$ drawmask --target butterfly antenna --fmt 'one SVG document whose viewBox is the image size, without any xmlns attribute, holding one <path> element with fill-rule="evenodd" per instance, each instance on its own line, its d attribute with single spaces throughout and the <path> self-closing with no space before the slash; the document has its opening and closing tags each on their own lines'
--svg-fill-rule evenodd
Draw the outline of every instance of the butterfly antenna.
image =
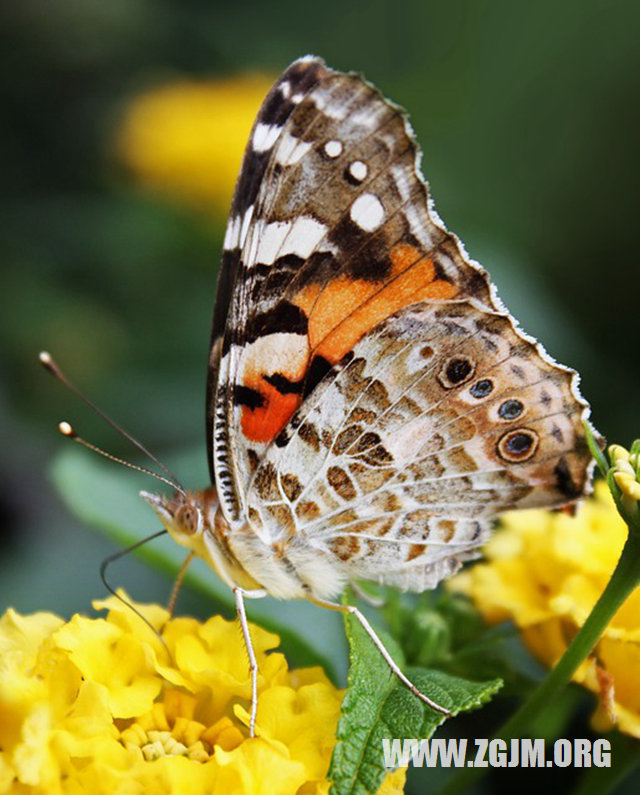
<svg viewBox="0 0 640 795">
<path fill-rule="evenodd" d="M 85 395 L 75 384 L 71 382 L 55 362 L 48 352 L 42 351 L 39 355 L 39 360 L 43 367 L 79 398 L 80 400 L 97 414 L 120 435 L 153 461 L 164 471 L 169 480 L 147 469 L 133 465 L 105 452 L 76 436 L 71 427 L 68 423 L 61 423 L 59 427 L 63 434 L 69 436 L 86 447 L 93 450 L 110 459 L 129 467 L 146 473 L 158 478 L 184 495 L 185 491 L 180 482 L 170 469 L 139 441 L 114 421 Z M 70 432 L 62 429 L 62 425 L 67 426 Z"/>
<path fill-rule="evenodd" d="M 59 423 L 58 428 L 61 434 L 90 450 L 102 456 L 107 459 L 122 465 L 133 470 L 149 475 L 175 489 L 184 496 L 186 496 L 184 489 L 175 482 L 166 478 L 151 470 L 139 465 L 134 464 L 107 452 L 79 436 L 68 422 L 63 421 Z"/>
<path fill-rule="evenodd" d="M 120 558 L 134 551 L 143 545 L 167 533 L 164 529 L 152 534 L 109 556 L 102 561 L 100 568 L 100 576 L 103 584 L 110 593 L 135 613 L 154 633 L 159 638 L 166 650 L 170 653 L 165 641 L 161 634 L 145 616 L 133 605 L 122 596 L 111 586 L 106 577 L 106 571 L 109 565 Z"/>
</svg>

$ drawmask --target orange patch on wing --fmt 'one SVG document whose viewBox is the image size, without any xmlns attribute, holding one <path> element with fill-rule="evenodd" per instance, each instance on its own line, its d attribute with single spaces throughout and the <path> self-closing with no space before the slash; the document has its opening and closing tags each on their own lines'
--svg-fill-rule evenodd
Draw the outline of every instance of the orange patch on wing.
<svg viewBox="0 0 640 795">
<path fill-rule="evenodd" d="M 282 376 L 293 384 L 301 383 L 307 370 L 309 362 L 308 342 L 305 336 L 281 334 L 273 334 L 259 339 L 246 348 L 243 359 L 241 382 L 243 386 L 258 393 L 262 400 L 262 405 L 253 407 L 244 405 L 241 412 L 241 429 L 246 438 L 256 442 L 268 442 L 273 440 L 283 428 L 302 402 L 302 396 L 294 391 L 282 390 L 267 380 L 271 376 L 278 375 Z"/>
<path fill-rule="evenodd" d="M 457 286 L 443 279 L 436 278 L 436 270 L 432 260 L 421 253 L 416 247 L 405 244 L 397 244 L 390 253 L 392 270 L 384 282 L 355 280 L 342 275 L 322 288 L 316 284 L 304 288 L 293 301 L 309 316 L 309 342 L 312 354 L 322 356 L 332 364 L 340 360 L 362 336 L 383 320 L 405 306 L 423 300 L 443 300 L 451 298 L 457 293 Z"/>
<path fill-rule="evenodd" d="M 292 300 L 308 316 L 308 348 L 298 353 L 296 361 L 289 359 L 288 368 L 279 370 L 292 381 L 301 381 L 313 355 L 323 356 L 331 365 L 337 363 L 356 343 L 360 338 L 379 323 L 405 306 L 423 300 L 445 300 L 454 297 L 458 290 L 455 285 L 443 279 L 437 278 L 434 263 L 417 248 L 407 244 L 398 244 L 390 251 L 391 271 L 384 281 L 369 281 L 341 276 L 324 285 L 310 284 L 299 292 Z M 294 393 L 283 394 L 263 377 L 270 374 L 260 367 L 259 355 L 245 370 L 242 380 L 243 385 L 258 392 L 263 399 L 263 405 L 255 408 L 243 406 L 241 424 L 245 437 L 256 442 L 270 442 L 278 435 L 301 404 L 303 397 Z"/>
<path fill-rule="evenodd" d="M 278 389 L 262 379 L 256 380 L 250 379 L 248 383 L 245 378 L 245 385 L 258 391 L 264 399 L 264 405 L 257 408 L 243 407 L 241 421 L 242 432 L 246 438 L 256 442 L 268 442 L 273 440 L 284 427 L 302 402 L 301 396 L 296 394 L 282 394 Z"/>
</svg>

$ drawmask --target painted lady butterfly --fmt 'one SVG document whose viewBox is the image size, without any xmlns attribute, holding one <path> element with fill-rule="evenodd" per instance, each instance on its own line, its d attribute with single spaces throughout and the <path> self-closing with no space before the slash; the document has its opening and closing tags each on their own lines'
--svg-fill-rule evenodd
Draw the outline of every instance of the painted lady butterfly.
<svg viewBox="0 0 640 795">
<path fill-rule="evenodd" d="M 418 149 L 403 112 L 357 75 L 331 71 L 318 58 L 307 57 L 294 62 L 269 91 L 251 132 L 227 227 L 213 323 L 207 398 L 207 437 L 212 486 L 204 491 L 166 497 L 143 493 L 175 540 L 203 558 L 234 591 L 251 661 L 253 689 L 252 734 L 255 726 L 257 679 L 242 597 L 307 598 L 327 608 L 349 610 L 360 619 L 397 675 L 421 698 L 439 710 L 402 675 L 359 610 L 332 603 L 348 582 L 361 578 L 414 591 L 430 589 L 478 552 L 499 512 L 516 507 L 564 506 L 585 493 L 591 468 L 582 422 L 589 408 L 577 391 L 577 374 L 553 362 L 535 341 L 522 333 L 499 301 L 485 271 L 467 257 L 459 241 L 444 226 L 430 206 L 427 187 L 420 174 Z"/>
</svg>

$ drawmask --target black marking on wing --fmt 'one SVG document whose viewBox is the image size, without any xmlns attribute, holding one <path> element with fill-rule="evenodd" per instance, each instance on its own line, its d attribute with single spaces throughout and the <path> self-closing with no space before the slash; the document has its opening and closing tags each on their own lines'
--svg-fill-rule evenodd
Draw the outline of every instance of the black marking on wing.
<svg viewBox="0 0 640 795">
<path fill-rule="evenodd" d="M 238 215 L 242 216 L 250 206 L 254 203 L 271 155 L 271 149 L 261 152 L 257 152 L 251 148 L 251 139 L 245 154 L 243 164 L 231 209 L 231 217 Z"/>
<path fill-rule="evenodd" d="M 346 272 L 350 278 L 363 280 L 369 282 L 383 282 L 388 279 L 392 269 L 392 264 L 390 259 L 387 245 L 383 236 L 370 236 L 364 243 L 356 256 L 352 257 L 347 264 Z"/>
<path fill-rule="evenodd" d="M 316 252 L 312 253 L 310 257 L 304 262 L 304 282 L 312 282 L 322 284 L 329 282 L 341 268 L 341 263 L 331 252 Z"/>
<path fill-rule="evenodd" d="M 308 319 L 304 312 L 298 307 L 286 301 L 282 301 L 268 311 L 251 318 L 247 326 L 243 331 L 242 336 L 243 342 L 252 342 L 259 338 L 270 334 L 281 333 L 289 333 L 306 335 L 308 331 Z"/>
<path fill-rule="evenodd" d="M 274 441 L 275 445 L 280 448 L 285 447 L 288 443 L 290 439 L 290 434 L 286 426 L 276 437 Z"/>
<path fill-rule="evenodd" d="M 326 375 L 333 369 L 330 363 L 323 356 L 315 355 L 312 360 L 305 379 L 303 391 L 303 396 L 306 398 Z"/>
<path fill-rule="evenodd" d="M 265 381 L 273 386 L 282 394 L 301 394 L 303 391 L 303 381 L 292 381 L 280 373 L 274 373 L 270 375 L 263 375 L 262 377 Z"/>
<path fill-rule="evenodd" d="M 321 61 L 311 62 L 295 62 L 281 77 L 268 94 L 255 121 L 253 129 L 259 124 L 283 126 L 297 105 L 284 96 L 281 90 L 283 83 L 288 82 L 290 86 L 289 96 L 305 93 L 318 83 L 321 75 L 325 68 Z M 241 215 L 255 202 L 259 188 L 272 155 L 272 149 L 262 152 L 255 152 L 252 145 L 253 131 L 246 150 L 231 209 L 231 216 Z"/>
<path fill-rule="evenodd" d="M 557 487 L 561 493 L 571 500 L 575 499 L 582 494 L 582 488 L 575 483 L 573 479 L 568 465 L 566 460 L 563 456 L 555 466 L 554 471 L 556 478 Z"/>
<path fill-rule="evenodd" d="M 265 403 L 265 399 L 258 391 L 240 384 L 236 384 L 234 388 L 233 398 L 234 404 L 246 406 L 251 409 L 263 407 Z"/>
</svg>

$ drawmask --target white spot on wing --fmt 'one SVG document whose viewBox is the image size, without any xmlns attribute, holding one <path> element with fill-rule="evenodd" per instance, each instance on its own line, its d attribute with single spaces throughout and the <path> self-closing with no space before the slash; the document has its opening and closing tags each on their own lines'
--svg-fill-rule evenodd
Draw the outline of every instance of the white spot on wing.
<svg viewBox="0 0 640 795">
<path fill-rule="evenodd" d="M 326 235 L 327 227 L 323 224 L 310 216 L 301 216 L 292 221 L 266 223 L 259 220 L 252 231 L 251 246 L 247 256 L 245 264 L 249 267 L 256 264 L 271 265 L 280 257 L 290 254 L 296 255 L 302 258 L 308 258 L 313 251 L 318 250 L 328 251 L 332 250 L 332 246 L 328 243 L 319 250 L 318 245 Z"/>
<path fill-rule="evenodd" d="M 239 245 L 241 249 L 244 245 L 247 237 L 253 214 L 254 206 L 255 205 L 251 205 L 245 212 L 240 229 L 239 240 Z"/>
<path fill-rule="evenodd" d="M 293 165 L 299 161 L 311 148 L 312 144 L 302 141 L 298 138 L 293 136 L 287 132 L 285 132 L 277 146 L 275 153 L 276 161 L 282 165 L 286 166 Z"/>
<path fill-rule="evenodd" d="M 359 127 L 363 127 L 367 130 L 373 130 L 381 123 L 388 112 L 387 106 L 383 103 L 373 102 L 365 102 L 350 110 L 349 115 L 349 123 L 352 128 Z"/>
<path fill-rule="evenodd" d="M 366 178 L 368 171 L 367 165 L 363 161 L 357 160 L 350 164 L 349 168 L 349 172 L 354 179 L 361 182 Z"/>
<path fill-rule="evenodd" d="M 269 150 L 273 145 L 277 139 L 283 127 L 276 125 L 266 125 L 258 122 L 254 131 L 252 141 L 253 148 L 257 152 L 263 152 Z"/>
<path fill-rule="evenodd" d="M 233 218 L 229 218 L 223 243 L 223 248 L 228 251 L 238 248 L 239 244 L 240 236 L 241 219 L 239 215 Z"/>
<path fill-rule="evenodd" d="M 289 82 L 287 81 L 283 81 L 280 86 L 280 90 L 282 94 L 285 99 L 288 99 L 291 91 L 291 86 Z"/>
<path fill-rule="evenodd" d="M 309 349 L 308 339 L 306 335 L 280 332 L 260 337 L 253 342 L 243 347 L 237 346 L 241 362 L 239 369 L 242 380 L 247 373 L 253 376 L 257 373 L 265 375 L 270 375 L 278 372 L 293 380 L 303 377 L 307 361 Z"/>
<path fill-rule="evenodd" d="M 433 226 L 429 224 L 423 206 L 407 203 L 404 208 L 405 215 L 408 221 L 410 229 L 416 238 L 427 250 L 433 247 L 434 243 L 431 233 Z M 451 276 L 457 274 L 457 268 L 455 265 L 452 271 L 446 271 Z"/>
<path fill-rule="evenodd" d="M 353 222 L 365 231 L 373 231 L 381 225 L 385 216 L 384 209 L 378 197 L 370 193 L 364 193 L 357 198 L 353 203 L 350 210 L 350 216 Z"/>
<path fill-rule="evenodd" d="M 342 153 L 343 147 L 341 142 L 336 140 L 330 140 L 325 143 L 324 147 L 324 151 L 327 156 L 331 158 L 336 158 Z"/>
<path fill-rule="evenodd" d="M 348 103 L 341 101 L 337 101 L 331 102 L 334 98 L 329 94 L 321 89 L 317 89 L 309 95 L 309 99 L 315 104 L 316 108 L 324 113 L 327 117 L 338 120 L 342 120 L 346 117 L 349 107 Z"/>
<path fill-rule="evenodd" d="M 399 193 L 404 203 L 407 202 L 411 196 L 411 187 L 408 179 L 407 178 L 405 167 L 397 166 L 391 166 L 391 173 Z"/>
<path fill-rule="evenodd" d="M 412 233 L 423 246 L 428 249 L 433 246 L 432 232 L 433 227 L 429 220 L 428 215 L 421 205 L 412 201 L 412 179 L 415 187 L 415 174 L 411 174 L 402 166 L 393 166 L 391 170 L 392 176 L 404 204 L 404 212 Z"/>
</svg>

